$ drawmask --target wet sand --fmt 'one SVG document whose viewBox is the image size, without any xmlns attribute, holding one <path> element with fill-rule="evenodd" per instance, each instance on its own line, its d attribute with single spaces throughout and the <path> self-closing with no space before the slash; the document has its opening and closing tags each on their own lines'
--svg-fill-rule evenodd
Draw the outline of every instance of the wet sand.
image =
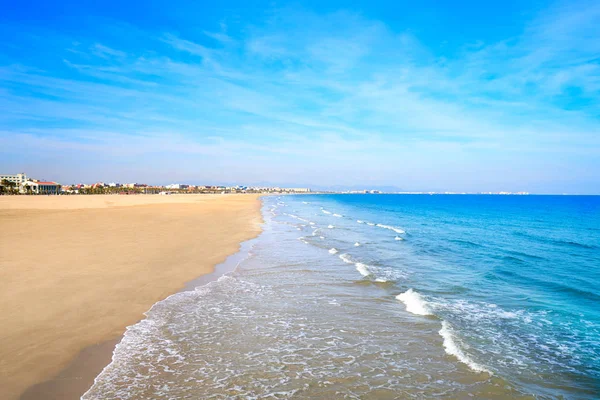
<svg viewBox="0 0 600 400">
<path fill-rule="evenodd" d="M 109 360 L 111 350 L 126 327 L 138 321 L 153 304 L 182 288 L 186 282 L 209 272 L 229 255 L 237 251 L 240 243 L 260 233 L 260 202 L 257 195 L 225 195 L 123 196 L 0 196 L 0 250 L 3 262 L 0 271 L 0 384 L 5 399 L 42 399 L 51 392 L 60 394 L 59 398 L 78 398 Z"/>
</svg>

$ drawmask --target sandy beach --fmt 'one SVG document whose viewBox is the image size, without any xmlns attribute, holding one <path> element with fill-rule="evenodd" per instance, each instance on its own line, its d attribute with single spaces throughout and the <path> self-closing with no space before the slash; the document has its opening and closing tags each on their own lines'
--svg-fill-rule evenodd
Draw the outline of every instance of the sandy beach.
<svg viewBox="0 0 600 400">
<path fill-rule="evenodd" d="M 71 363 L 83 349 L 119 338 L 127 326 L 137 322 L 153 304 L 182 288 L 185 283 L 201 275 L 212 272 L 213 268 L 238 249 L 241 242 L 256 236 L 260 231 L 260 202 L 257 195 L 141 195 L 135 196 L 99 195 L 90 196 L 0 196 L 0 253 L 2 260 L 0 271 L 0 383 L 3 399 L 16 399 L 29 387 L 52 378 Z"/>
</svg>

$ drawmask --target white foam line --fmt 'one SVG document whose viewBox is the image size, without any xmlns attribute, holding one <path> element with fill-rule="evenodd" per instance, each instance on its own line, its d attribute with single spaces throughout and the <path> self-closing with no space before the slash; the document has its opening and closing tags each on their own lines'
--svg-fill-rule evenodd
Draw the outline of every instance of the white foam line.
<svg viewBox="0 0 600 400">
<path fill-rule="evenodd" d="M 462 350 L 457 344 L 455 340 L 456 336 L 453 329 L 447 321 L 442 321 L 442 327 L 439 333 L 443 339 L 443 345 L 445 350 L 447 354 L 455 356 L 459 361 L 467 365 L 471 369 L 476 372 L 484 372 L 488 373 L 492 376 L 492 372 L 470 359 Z"/>
<path fill-rule="evenodd" d="M 338 214 L 333 214 L 334 217 L 338 217 L 339 218 L 344 217 L 342 215 Z"/>
<path fill-rule="evenodd" d="M 430 311 L 427 303 L 420 294 L 412 289 L 409 289 L 405 292 L 400 294 L 395 298 L 405 303 L 407 311 L 416 315 L 432 315 L 432 312 Z"/>
<path fill-rule="evenodd" d="M 346 263 L 351 264 L 353 263 L 349 255 L 344 253 L 344 254 L 339 255 L 339 258 Z"/>
<path fill-rule="evenodd" d="M 366 277 L 371 275 L 371 273 L 369 270 L 367 265 L 359 262 L 358 261 L 355 265 L 357 270 L 362 276 Z"/>
<path fill-rule="evenodd" d="M 392 226 L 381 224 L 377 224 L 376 226 L 381 228 L 391 230 L 399 234 L 404 234 L 405 232 L 404 230 Z"/>
</svg>

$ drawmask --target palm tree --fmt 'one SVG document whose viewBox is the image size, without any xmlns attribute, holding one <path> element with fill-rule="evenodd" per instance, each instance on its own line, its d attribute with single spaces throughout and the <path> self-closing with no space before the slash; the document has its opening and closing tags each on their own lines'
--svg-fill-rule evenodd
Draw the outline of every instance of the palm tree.
<svg viewBox="0 0 600 400">
<path fill-rule="evenodd" d="M 17 185 L 15 182 L 9 181 L 5 179 L 4 178 L 1 182 L 1 183 L 3 187 L 7 187 L 11 193 L 14 192 L 15 188 Z"/>
</svg>

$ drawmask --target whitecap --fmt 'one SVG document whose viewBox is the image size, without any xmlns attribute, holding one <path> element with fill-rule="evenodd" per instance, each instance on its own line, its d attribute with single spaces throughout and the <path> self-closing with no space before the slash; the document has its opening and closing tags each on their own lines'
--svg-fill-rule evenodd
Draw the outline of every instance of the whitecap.
<svg viewBox="0 0 600 400">
<path fill-rule="evenodd" d="M 360 243 L 356 242 L 354 244 L 355 247 L 359 247 L 360 245 Z"/>
<path fill-rule="evenodd" d="M 396 241 L 400 241 L 404 240 L 404 239 L 398 236 L 396 236 L 395 239 Z"/>
<path fill-rule="evenodd" d="M 355 265 L 358 272 L 365 277 L 366 277 L 372 274 L 371 273 L 369 270 L 369 267 L 365 264 L 358 262 Z"/>
<path fill-rule="evenodd" d="M 404 234 L 405 232 L 405 231 L 399 228 L 387 225 L 381 224 L 377 224 L 376 226 L 381 228 L 391 230 L 399 234 Z"/>
<path fill-rule="evenodd" d="M 423 298 L 418 292 L 409 289 L 405 292 L 400 294 L 395 298 L 401 301 L 406 305 L 406 310 L 411 313 L 418 315 L 432 315 L 431 311 L 429 310 L 427 302 Z"/>
<path fill-rule="evenodd" d="M 367 222 L 367 225 L 371 226 L 375 226 L 375 224 L 373 223 Z"/>
<path fill-rule="evenodd" d="M 335 227 L 332 225 L 328 225 L 329 230 L 330 229 L 333 229 Z"/>
<path fill-rule="evenodd" d="M 344 217 L 342 215 L 338 214 L 333 214 L 334 217 L 338 217 L 339 218 Z"/>
<path fill-rule="evenodd" d="M 322 209 L 321 211 L 325 214 L 331 215 L 330 214 L 332 213 L 326 210 Z"/>
<path fill-rule="evenodd" d="M 353 263 L 349 255 L 344 253 L 339 256 L 340 259 L 346 263 L 351 264 Z"/>
<path fill-rule="evenodd" d="M 362 224 L 365 222 L 361 220 L 357 220 L 357 223 Z"/>
<path fill-rule="evenodd" d="M 486 372 L 492 374 L 489 370 L 470 359 L 462 350 L 458 345 L 456 339 L 457 339 L 453 329 L 447 321 L 442 321 L 442 327 L 439 333 L 443 339 L 443 345 L 445 350 L 447 354 L 455 356 L 459 361 L 467 365 L 471 369 L 476 372 Z"/>
<path fill-rule="evenodd" d="M 338 250 L 334 248 L 331 248 L 329 251 L 330 254 L 334 254 L 338 253 Z"/>
</svg>

